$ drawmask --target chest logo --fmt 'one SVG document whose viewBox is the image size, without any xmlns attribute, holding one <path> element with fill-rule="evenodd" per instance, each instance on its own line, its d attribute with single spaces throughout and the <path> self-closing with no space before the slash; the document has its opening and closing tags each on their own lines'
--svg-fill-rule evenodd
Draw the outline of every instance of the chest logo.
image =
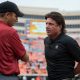
<svg viewBox="0 0 80 80">
<path fill-rule="evenodd" d="M 59 46 L 57 45 L 55 47 L 57 50 Z"/>
</svg>

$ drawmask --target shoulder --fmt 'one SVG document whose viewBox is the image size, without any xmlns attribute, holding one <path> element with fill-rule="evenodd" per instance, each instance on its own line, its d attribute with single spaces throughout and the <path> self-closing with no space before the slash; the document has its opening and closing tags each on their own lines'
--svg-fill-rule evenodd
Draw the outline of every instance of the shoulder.
<svg viewBox="0 0 80 80">
<path fill-rule="evenodd" d="M 65 42 L 66 41 L 76 41 L 73 37 L 66 35 L 64 35 Z"/>
<path fill-rule="evenodd" d="M 45 43 L 49 42 L 49 38 L 47 37 L 45 38 L 44 39 L 44 43 Z"/>
<path fill-rule="evenodd" d="M 8 35 L 12 35 L 18 32 L 12 27 L 6 27 L 6 29 L 5 31 Z"/>
<path fill-rule="evenodd" d="M 62 42 L 66 44 L 70 44 L 77 43 L 77 41 L 73 38 L 72 37 L 65 34 L 61 37 Z"/>
<path fill-rule="evenodd" d="M 16 29 L 12 28 L 14 27 L 10 27 L 8 28 L 9 32 L 16 32 Z"/>
</svg>

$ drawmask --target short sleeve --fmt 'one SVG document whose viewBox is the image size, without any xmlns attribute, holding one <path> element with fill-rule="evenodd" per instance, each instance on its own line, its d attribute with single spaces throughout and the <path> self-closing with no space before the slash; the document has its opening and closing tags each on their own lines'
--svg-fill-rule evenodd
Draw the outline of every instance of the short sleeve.
<svg viewBox="0 0 80 80">
<path fill-rule="evenodd" d="M 25 55 L 26 51 L 23 45 L 22 44 L 21 40 L 20 40 L 19 36 L 15 30 L 10 36 L 9 41 L 9 42 L 14 53 L 15 56 L 16 54 L 16 57 L 21 59 L 24 55 Z"/>
<path fill-rule="evenodd" d="M 68 39 L 67 41 L 67 45 L 66 43 L 68 50 L 68 52 L 72 54 L 72 55 L 75 59 L 76 61 L 80 61 L 80 47 L 77 42 L 77 41 L 71 38 L 72 39 Z"/>
</svg>

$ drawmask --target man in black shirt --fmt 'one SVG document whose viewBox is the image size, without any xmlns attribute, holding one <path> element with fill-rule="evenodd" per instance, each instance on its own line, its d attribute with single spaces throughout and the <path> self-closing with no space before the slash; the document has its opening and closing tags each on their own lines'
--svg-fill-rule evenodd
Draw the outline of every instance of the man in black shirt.
<svg viewBox="0 0 80 80">
<path fill-rule="evenodd" d="M 46 30 L 48 37 L 47 36 L 44 40 L 45 48 L 45 56 L 47 63 L 48 79 L 51 80 L 74 80 L 74 77 L 75 75 L 80 73 L 80 48 L 77 42 L 71 37 L 65 34 L 65 22 L 63 17 L 60 13 L 56 12 L 51 12 L 45 15 L 47 16 L 45 16 L 46 22 Z M 76 62 L 78 62 L 77 66 L 74 69 L 75 63 Z"/>
</svg>

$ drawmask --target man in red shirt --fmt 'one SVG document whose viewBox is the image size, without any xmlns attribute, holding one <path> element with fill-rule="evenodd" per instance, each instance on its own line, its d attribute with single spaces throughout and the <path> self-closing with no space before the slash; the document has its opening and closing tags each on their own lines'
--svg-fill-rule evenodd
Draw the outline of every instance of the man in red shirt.
<svg viewBox="0 0 80 80">
<path fill-rule="evenodd" d="M 22 17 L 23 15 L 19 10 L 16 4 L 12 2 L 8 1 L 7 1 L 0 3 L 0 80 L 18 80 L 18 79 L 17 75 L 21 72 L 19 72 L 18 60 L 21 59 L 21 60 L 26 62 L 29 61 L 29 57 L 27 53 L 26 55 L 26 51 L 21 42 L 16 30 L 12 27 L 14 24 L 15 23 L 18 21 L 18 17 Z"/>
</svg>

